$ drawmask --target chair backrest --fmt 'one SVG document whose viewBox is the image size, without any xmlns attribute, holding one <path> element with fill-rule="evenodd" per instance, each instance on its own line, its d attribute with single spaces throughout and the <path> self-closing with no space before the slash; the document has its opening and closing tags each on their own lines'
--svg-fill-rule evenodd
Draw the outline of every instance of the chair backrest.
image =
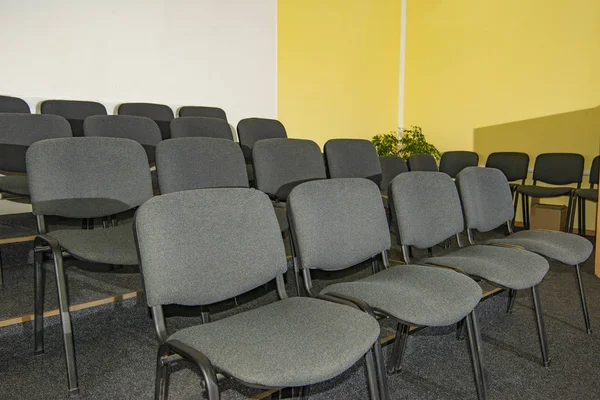
<svg viewBox="0 0 600 400">
<path fill-rule="evenodd" d="M 573 183 L 581 183 L 583 178 L 584 158 L 582 155 L 573 153 L 545 153 L 537 156 L 535 162 L 533 174 L 533 180 L 555 185 L 565 185 Z"/>
<path fill-rule="evenodd" d="M 178 109 L 178 117 L 201 117 L 218 118 L 227 121 L 227 117 L 225 111 L 222 109 L 217 107 L 201 106 L 184 106 Z"/>
<path fill-rule="evenodd" d="M 107 115 L 107 111 L 104 105 L 98 102 L 86 101 L 58 100 L 46 100 L 41 103 L 41 114 L 52 114 L 61 116 L 67 120 L 71 126 L 72 134 L 76 137 L 83 136 L 83 124 L 85 119 L 90 116 L 101 115 Z"/>
<path fill-rule="evenodd" d="M 527 177 L 529 165 L 529 157 L 526 153 L 516 152 L 496 152 L 490 154 L 487 159 L 486 164 L 486 168 L 495 168 L 501 171 L 506 177 L 509 182 L 516 181 L 524 181 Z"/>
<path fill-rule="evenodd" d="M 207 117 L 180 117 L 171 121 L 170 129 L 172 138 L 191 137 L 206 137 L 219 138 L 233 140 L 233 135 L 230 126 L 226 120 L 217 118 Z"/>
<path fill-rule="evenodd" d="M 117 112 L 120 115 L 126 115 L 146 117 L 151 119 L 156 122 L 160 130 L 163 141 L 171 137 L 170 130 L 170 123 L 174 116 L 173 110 L 168 106 L 163 104 L 145 103 L 123 103 L 119 105 Z"/>
<path fill-rule="evenodd" d="M 409 171 L 423 171 L 438 172 L 438 167 L 435 158 L 429 154 L 414 154 L 408 157 L 407 164 Z"/>
<path fill-rule="evenodd" d="M 456 178 L 457 174 L 465 168 L 478 165 L 479 157 L 477 153 L 469 151 L 450 151 L 442 154 L 440 161 L 439 170 L 441 172 L 447 173 L 451 178 Z"/>
<path fill-rule="evenodd" d="M 147 154 L 148 162 L 153 163 L 155 160 L 155 148 L 161 141 L 161 134 L 159 128 L 155 122 L 149 118 L 136 116 L 122 115 L 109 115 L 105 116 L 92 116 L 85 119 L 84 124 L 84 135 L 90 137 L 105 137 L 124 138 L 134 140 L 142 145 Z"/>
<path fill-rule="evenodd" d="M 254 144 L 253 151 L 254 172 L 256 179 L 256 188 L 281 201 L 285 201 L 293 188 L 299 184 L 311 180 L 327 178 L 323 157 L 319 146 L 314 142 L 309 140 L 276 138 L 260 140 Z"/>
<path fill-rule="evenodd" d="M 15 97 L 7 96 L 0 95 L 0 113 L 24 113 L 28 114 L 31 112 L 29 106 L 23 99 Z"/>
<path fill-rule="evenodd" d="M 241 146 L 245 157 L 248 162 L 251 162 L 252 158 L 252 148 L 258 140 L 274 138 L 287 138 L 287 133 L 282 123 L 278 120 L 261 118 L 248 118 L 240 120 L 237 126 L 237 129 L 240 146 Z"/>
<path fill-rule="evenodd" d="M 396 176 L 391 183 L 389 192 L 392 200 L 401 243 L 408 246 L 414 246 L 418 248 L 429 248 L 463 231 L 464 225 L 460 201 L 456 185 L 450 176 L 442 172 L 419 171 L 413 171 Z"/>
<path fill-rule="evenodd" d="M 513 219 L 514 215 L 514 209 L 512 199 L 512 194 L 505 175 L 500 170 L 492 168 L 467 167 L 456 176 L 456 183 L 458 187 L 467 229 L 475 229 L 481 232 L 488 232 L 500 226 L 504 223 Z"/>
<path fill-rule="evenodd" d="M 279 227 L 271 202 L 266 194 L 253 189 L 208 189 L 178 192 L 155 197 L 138 208 L 135 219 L 135 228 L 140 262 L 148 305 L 152 307 L 165 304 L 206 305 L 234 297 L 264 284 L 286 272 L 287 266 L 285 251 Z"/>
<path fill-rule="evenodd" d="M 61 116 L 18 113 L 0 113 L 0 171 L 24 173 L 26 170 L 25 155 L 29 146 L 38 141 L 46 139 L 68 137 L 72 136 L 71 129 L 68 122 Z"/>
<path fill-rule="evenodd" d="M 324 146 L 324 151 L 329 177 L 334 178 L 366 178 L 375 182 L 378 186 L 381 184 L 382 176 L 381 166 L 377 152 L 374 145 L 370 141 L 362 139 L 331 139 L 326 142 Z"/>
<path fill-rule="evenodd" d="M 82 137 L 45 140 L 33 144 L 27 152 L 27 168 L 33 213 L 37 215 L 55 215 L 72 218 L 96 218 L 119 213 L 136 207 L 152 197 L 152 185 L 145 152 L 140 144 L 132 140 L 117 138 L 95 137 Z"/>
<path fill-rule="evenodd" d="M 234 141 L 224 139 L 192 137 L 193 138 L 179 138 L 162 141 L 156 148 L 156 163 L 159 186 L 161 193 L 168 193 L 187 190 L 210 188 L 237 187 L 247 188 L 249 186 L 246 166 L 242 151 Z"/>
<path fill-rule="evenodd" d="M 288 218 L 296 252 L 302 268 L 308 269 L 341 270 L 360 263 L 390 248 L 391 244 L 389 228 L 379 188 L 374 182 L 360 178 L 346 178 L 344 179 L 329 179 L 307 182 L 295 187 L 287 198 Z"/>
<path fill-rule="evenodd" d="M 395 156 L 381 156 L 379 159 L 380 161 L 382 173 L 381 190 L 388 190 L 389 184 L 395 177 L 401 173 L 408 172 L 408 167 L 405 162 L 401 157 Z"/>
<path fill-rule="evenodd" d="M 589 182 L 592 187 L 594 185 L 599 183 L 600 158 L 600 156 L 597 156 L 593 159 L 590 171 Z"/>
</svg>

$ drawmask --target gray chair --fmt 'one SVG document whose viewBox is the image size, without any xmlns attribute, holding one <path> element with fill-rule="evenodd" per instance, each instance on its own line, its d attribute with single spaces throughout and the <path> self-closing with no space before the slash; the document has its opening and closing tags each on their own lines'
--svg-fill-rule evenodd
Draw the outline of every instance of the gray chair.
<svg viewBox="0 0 600 400">
<path fill-rule="evenodd" d="M 172 138 L 191 137 L 204 137 L 219 138 L 233 140 L 233 134 L 230 126 L 226 120 L 212 117 L 180 117 L 173 120 L 170 127 Z"/>
<path fill-rule="evenodd" d="M 73 136 L 77 137 L 84 136 L 83 127 L 84 121 L 88 116 L 103 115 L 108 115 L 104 105 L 98 102 L 86 101 L 58 100 L 46 100 L 41 103 L 41 114 L 51 114 L 61 116 L 67 120 L 71 126 Z"/>
<path fill-rule="evenodd" d="M 156 152 L 156 165 L 160 190 L 163 194 L 196 189 L 236 187 L 245 188 L 249 187 L 244 158 L 241 150 L 237 144 L 230 140 L 213 138 L 193 137 L 172 139 L 159 143 Z"/>
<path fill-rule="evenodd" d="M 256 118 L 247 118 L 239 121 L 237 128 L 239 142 L 245 157 L 248 164 L 252 164 L 252 148 L 256 142 L 263 139 L 278 138 L 287 138 L 287 133 L 284 126 L 280 121 L 272 119 Z"/>
<path fill-rule="evenodd" d="M 596 186 L 599 182 L 600 156 L 596 156 L 593 160 L 590 172 L 589 179 L 590 189 L 579 189 L 574 192 L 577 200 L 578 218 L 579 234 L 586 236 L 586 201 L 598 202 L 598 189 Z M 572 225 L 569 231 L 573 231 Z"/>
<path fill-rule="evenodd" d="M 466 167 L 477 166 L 479 161 L 479 157 L 477 153 L 470 151 L 451 151 L 447 152 L 444 152 L 441 157 L 438 171 L 446 173 L 452 178 L 456 178 L 456 175 Z"/>
<path fill-rule="evenodd" d="M 135 218 L 135 228 L 147 302 L 151 310 L 160 345 L 157 359 L 155 399 L 167 399 L 170 364 L 183 360 L 198 365 L 209 400 L 220 399 L 217 372 L 255 388 L 305 387 L 334 378 L 362 359 L 366 360 L 370 393 L 374 399 L 380 398 L 373 359 L 373 348 L 378 348 L 380 331 L 377 321 L 354 307 L 312 298 L 288 297 L 285 291 L 283 276 L 287 269 L 285 253 L 270 200 L 265 194 L 253 189 L 205 189 L 173 193 L 156 197 L 140 207 Z M 191 305 L 209 305 L 241 294 L 267 283 L 276 280 L 279 301 L 215 321 L 168 332 L 162 306 L 170 304 Z"/>
<path fill-rule="evenodd" d="M 438 172 L 438 166 L 436 161 L 434 157 L 429 154 L 414 154 L 408 157 L 407 164 L 409 171 L 423 171 Z"/>
<path fill-rule="evenodd" d="M 518 152 L 496 152 L 489 155 L 486 161 L 486 168 L 494 168 L 500 170 L 506 177 L 510 187 L 514 200 L 514 213 L 516 214 L 519 196 L 516 193 L 517 186 L 524 185 L 528 174 L 529 162 L 529 154 Z"/>
<path fill-rule="evenodd" d="M 29 114 L 30 110 L 29 106 L 22 98 L 8 96 L 0 95 L 0 113 L 24 113 Z"/>
<path fill-rule="evenodd" d="M 468 277 L 448 269 L 415 265 L 405 265 L 389 267 L 387 252 L 391 245 L 390 234 L 378 187 L 375 183 L 361 178 L 349 178 L 314 181 L 302 184 L 293 189 L 288 200 L 288 211 L 296 256 L 294 262 L 302 273 L 305 290 L 311 296 L 313 291 L 311 270 L 340 271 L 370 260 L 374 274 L 358 281 L 335 283 L 327 286 L 319 293 L 356 303 L 367 312 L 392 319 L 397 325 L 395 342 L 389 362 L 389 372 L 400 371 L 410 326 L 445 326 L 467 319 L 469 341 L 478 396 L 482 400 L 486 395 L 486 384 L 479 333 L 477 329 L 474 309 L 479 302 L 482 294 L 480 286 Z M 380 260 L 385 268 L 377 272 Z"/>
<path fill-rule="evenodd" d="M 162 139 L 165 140 L 171 138 L 170 127 L 170 123 L 174 118 L 173 110 L 168 106 L 163 104 L 147 103 L 125 103 L 120 104 L 117 111 L 118 115 L 125 115 L 145 117 L 153 120 L 158 126 L 160 130 Z"/>
<path fill-rule="evenodd" d="M 398 175 L 405 172 L 408 172 L 408 167 L 405 161 L 401 157 L 395 156 L 379 156 L 382 174 L 381 189 L 384 194 L 386 194 L 389 187 L 390 182 Z"/>
<path fill-rule="evenodd" d="M 444 256 L 427 258 L 422 262 L 456 269 L 471 276 L 488 282 L 498 287 L 512 290 L 531 289 L 534 305 L 543 363 L 547 367 L 550 362 L 537 286 L 548 272 L 549 264 L 544 258 L 537 254 L 518 248 L 478 245 L 463 247 L 459 236 L 464 228 L 464 219 L 456 183 L 447 174 L 415 171 L 399 175 L 392 181 L 390 194 L 396 218 L 399 237 L 405 260 L 410 261 L 408 246 L 424 249 L 429 249 L 455 235 L 459 249 Z M 502 217 L 505 222 L 513 217 L 513 209 L 511 205 L 502 209 Z M 504 188 L 510 201 L 510 192 L 507 184 Z"/>
<path fill-rule="evenodd" d="M 567 225 L 566 230 L 568 231 L 574 217 L 574 188 L 564 185 L 576 184 L 580 190 L 583 177 L 584 158 L 581 154 L 567 153 L 545 153 L 537 156 L 535 162 L 533 174 L 533 185 L 522 185 L 517 188 L 517 193 L 521 194 L 523 211 L 524 225 L 526 229 L 530 228 L 529 213 L 530 209 L 529 204 L 529 197 L 540 198 L 551 198 L 564 196 L 568 196 L 567 219 Z M 547 187 L 537 185 L 537 181 L 548 184 L 555 186 Z"/>
<path fill-rule="evenodd" d="M 510 194 L 505 176 L 495 169 L 467 168 L 458 175 L 457 183 L 460 190 L 469 240 L 473 242 L 472 230 L 484 232 L 495 229 L 512 218 L 512 210 L 510 206 Z M 488 241 L 492 244 L 512 246 L 518 246 L 541 255 L 575 267 L 580 291 L 580 297 L 587 333 L 591 333 L 589 317 L 579 266 L 590 256 L 593 250 L 592 244 L 586 239 L 577 235 L 561 232 L 530 230 L 525 230 L 512 234 L 512 225 L 508 223 L 510 235 L 504 238 Z M 514 303 L 516 292 L 510 292 L 509 311 Z"/>
<path fill-rule="evenodd" d="M 137 207 L 152 197 L 151 180 L 146 155 L 141 145 L 132 140 L 116 138 L 94 137 L 51 139 L 34 143 L 27 151 L 27 168 L 33 213 L 37 216 L 38 234 L 34 241 L 34 310 L 35 354 L 44 353 L 44 323 L 43 319 L 45 270 L 42 261 L 43 252 L 51 252 L 54 263 L 67 372 L 69 393 L 78 393 L 78 381 L 73 331 L 70 317 L 66 275 L 64 270 L 62 252 L 66 251 L 76 259 L 99 263 L 122 265 L 138 265 L 132 226 L 124 224 L 110 227 L 106 223 L 104 229 L 67 229 L 48 231 L 45 216 L 58 216 L 66 218 L 101 218 L 115 215 Z"/>
<path fill-rule="evenodd" d="M 227 117 L 225 111 L 222 109 L 217 107 L 201 106 L 184 106 L 178 109 L 178 117 L 203 117 L 218 118 L 227 121 Z"/>
<path fill-rule="evenodd" d="M 372 180 L 380 187 L 382 179 L 382 172 L 378 154 L 374 146 L 370 141 L 362 139 L 331 139 L 326 142 L 324 146 L 324 151 L 328 172 L 329 178 L 364 178 Z"/>
</svg>

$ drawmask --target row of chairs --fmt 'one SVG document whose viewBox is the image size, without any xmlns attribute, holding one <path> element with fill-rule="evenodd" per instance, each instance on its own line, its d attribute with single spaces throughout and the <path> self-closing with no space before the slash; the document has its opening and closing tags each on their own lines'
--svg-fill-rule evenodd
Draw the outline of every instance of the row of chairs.
<svg viewBox="0 0 600 400">
<path fill-rule="evenodd" d="M 210 324 L 168 337 L 161 305 L 172 303 L 206 305 L 242 293 L 280 275 L 286 267 L 267 272 L 274 259 L 286 261 L 278 226 L 275 240 L 272 227 L 254 237 L 252 233 L 276 221 L 274 210 L 285 203 L 292 237 L 297 293 L 301 293 L 298 275 L 302 275 L 306 295 L 312 292 L 310 269 L 339 270 L 372 258 L 388 267 L 386 251 L 392 245 L 378 185 L 366 179 L 325 179 L 323 159 L 316 143 L 297 139 L 271 139 L 258 141 L 253 149 L 258 188 L 269 194 L 261 200 L 252 189 L 224 189 L 224 185 L 247 187 L 247 183 L 226 178 L 246 174 L 243 153 L 232 141 L 212 138 L 182 138 L 161 142 L 155 155 L 162 195 L 153 199 L 146 153 L 138 142 L 115 138 L 88 137 L 45 140 L 33 144 L 26 153 L 33 212 L 37 217 L 40 234 L 35 241 L 35 323 L 36 353 L 43 353 L 43 280 L 42 254 L 49 246 L 54 258 L 70 390 L 77 391 L 78 383 L 66 281 L 62 261 L 62 249 L 79 259 L 115 264 L 139 264 L 131 226 L 119 225 L 95 230 L 61 230 L 48 232 L 44 216 L 55 215 L 72 218 L 105 218 L 145 204 L 138 212 L 135 225 L 148 302 L 152 309 L 161 344 L 156 394 L 166 393 L 167 371 L 162 367 L 173 359 L 171 352 L 200 363 L 205 377 L 212 376 L 204 352 L 217 369 L 248 383 L 266 387 L 305 386 L 316 380 L 279 380 L 283 370 L 286 376 L 306 377 L 306 370 L 291 375 L 278 363 L 260 378 L 254 374 L 248 382 L 246 365 L 238 358 L 220 358 L 219 324 Z M 454 235 L 458 241 L 465 222 L 469 239 L 473 243 L 472 230 L 488 231 L 513 218 L 514 212 L 508 182 L 502 173 L 494 169 L 467 168 L 457 176 L 464 213 L 453 180 L 445 173 L 411 172 L 398 175 L 391 183 L 390 202 L 405 260 L 409 261 L 407 246 L 430 248 Z M 437 269 L 410 266 L 385 269 L 367 283 L 335 285 L 323 295 L 392 317 L 399 323 L 389 370 L 399 370 L 409 325 L 439 326 L 466 320 L 474 363 L 474 372 L 480 397 L 485 397 L 485 372 L 482 366 L 473 311 L 481 295 L 481 289 L 455 272 L 443 270 L 449 276 L 431 278 Z M 468 246 L 448 256 L 426 260 L 509 289 L 512 308 L 517 289 L 532 288 L 544 365 L 550 363 L 536 287 L 548 270 L 548 262 L 533 253 L 514 248 L 515 244 L 576 267 L 587 332 L 591 330 L 578 266 L 591 254 L 591 245 L 586 239 L 564 233 L 525 231 L 508 237 L 494 246 Z M 375 346 L 366 357 L 372 371 L 371 391 L 386 392 L 378 347 L 371 341 L 352 354 L 356 362 L 362 350 Z M 331 152 L 338 145 L 366 148 L 365 141 L 340 140 L 328 143 L 325 152 L 335 167 L 356 166 L 355 152 Z M 341 372 L 339 363 L 335 370 L 318 376 L 322 380 Z M 248 328 L 248 315 L 230 322 L 239 328 L 235 321 Z M 278 254 L 279 258 L 258 256 L 267 248 Z M 258 273 L 248 263 L 248 253 L 256 257 Z M 210 334 L 215 341 L 201 342 L 196 337 Z M 286 361 L 301 356 L 284 352 Z M 272 344 L 280 343 L 284 339 L 276 334 Z M 278 290 L 283 297 L 282 280 L 278 279 Z M 416 291 L 405 290 L 408 284 L 421 289 Z M 474 178 L 467 179 L 470 170 L 476 171 Z M 422 308 L 431 300 L 436 306 Z M 211 192 L 200 188 L 220 187 Z M 468 206 L 471 193 L 475 204 Z M 367 301 L 355 303 L 355 296 Z M 296 326 L 294 333 L 305 332 Z M 212 380 L 208 385 L 218 391 Z"/>
</svg>

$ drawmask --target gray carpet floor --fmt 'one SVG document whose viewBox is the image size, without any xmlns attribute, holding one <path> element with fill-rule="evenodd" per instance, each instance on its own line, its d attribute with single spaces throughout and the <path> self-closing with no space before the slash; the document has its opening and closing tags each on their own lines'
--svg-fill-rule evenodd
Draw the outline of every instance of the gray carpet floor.
<svg viewBox="0 0 600 400">
<path fill-rule="evenodd" d="M 530 295 L 526 290 L 519 293 L 513 315 L 506 315 L 506 294 L 489 298 L 478 306 L 477 312 L 483 339 L 485 362 L 489 377 L 489 394 L 491 399 L 600 399 L 600 329 L 589 337 L 584 331 L 575 274 L 571 267 L 552 263 L 551 270 L 540 287 L 552 363 L 548 370 L 541 366 L 539 346 Z M 151 399 L 153 394 L 157 342 L 143 296 L 136 298 L 74 312 L 73 318 L 81 393 L 79 399 Z M 388 377 L 391 399 L 476 399 L 466 341 L 456 340 L 454 327 L 423 329 L 410 337 L 402 372 Z M 0 399 L 66 399 L 66 377 L 58 317 L 46 318 L 46 353 L 34 357 L 32 322 L 0 328 Z M 72 303 L 141 287 L 140 276 L 134 271 L 93 270 L 74 261 L 68 269 Z M 334 380 L 311 387 L 311 399 L 367 399 L 364 366 L 360 363 Z M 0 316 L 31 309 L 31 297 L 25 298 L 31 289 L 30 266 L 7 267 L 9 282 L 28 281 L 19 288 L 1 288 Z M 198 372 L 187 363 L 180 363 L 172 369 L 170 399 L 203 399 Z M 212 306 L 211 314 L 217 319 L 274 301 L 276 296 L 271 284 L 238 298 Z M 600 279 L 593 277 L 593 259 L 582 266 L 593 328 L 600 325 Z M 341 273 L 316 273 L 314 283 L 317 290 L 333 282 L 356 279 L 370 274 L 370 266 L 362 265 Z M 168 328 L 172 331 L 199 323 L 198 308 L 169 308 Z M 246 388 L 233 381 L 224 381 L 221 385 L 223 400 L 242 399 L 258 395 L 260 390 Z M 384 336 L 393 332 L 391 321 L 382 321 Z M 48 291 L 46 308 L 52 308 L 55 295 Z M 294 294 L 293 280 L 287 281 L 288 293 Z M 415 258 L 425 257 L 425 252 L 415 251 Z M 48 290 L 53 290 L 53 281 L 49 275 Z M 440 255 L 446 251 L 438 247 L 433 252 Z M 398 251 L 394 249 L 391 258 L 399 258 Z M 384 352 L 388 355 L 392 346 L 385 346 Z M 262 358 L 257 364 L 270 361 Z"/>
</svg>

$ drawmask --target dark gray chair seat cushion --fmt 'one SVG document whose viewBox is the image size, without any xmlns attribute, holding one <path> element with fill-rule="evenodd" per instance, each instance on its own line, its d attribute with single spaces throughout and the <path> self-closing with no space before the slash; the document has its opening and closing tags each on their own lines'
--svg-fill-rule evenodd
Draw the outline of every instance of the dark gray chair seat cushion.
<svg viewBox="0 0 600 400">
<path fill-rule="evenodd" d="M 357 309 L 311 298 L 295 297 L 276 302 L 260 308 L 245 312 L 218 321 L 183 329 L 170 336 L 169 340 L 178 340 L 198 350 L 207 356 L 215 367 L 227 374 L 248 383 L 269 387 L 295 387 L 308 385 L 328 380 L 342 373 L 358 361 L 370 348 L 379 337 L 380 329 L 377 321 Z"/>
<path fill-rule="evenodd" d="M 596 189 L 580 189 L 575 192 L 577 196 L 578 196 L 584 199 L 596 202 L 598 201 L 598 190 Z"/>
<path fill-rule="evenodd" d="M 15 176 L 0 176 L 0 192 L 12 194 L 19 195 L 29 196 L 28 178 L 25 176 L 13 175 Z"/>
<path fill-rule="evenodd" d="M 138 261 L 132 225 L 128 224 L 123 224 L 113 228 L 86 230 L 72 229 L 52 231 L 48 235 L 58 240 L 63 249 L 76 258 L 82 260 L 101 263 L 120 265 L 137 265 Z"/>
<path fill-rule="evenodd" d="M 516 290 L 530 288 L 541 282 L 550 267 L 547 260 L 537 254 L 520 249 L 496 246 L 477 245 L 463 248 L 444 256 L 426 259 L 422 262 L 455 267 L 459 268 L 469 275 L 476 276 L 501 286 Z"/>
<path fill-rule="evenodd" d="M 568 265 L 575 265 L 580 264 L 587 260 L 593 251 L 593 246 L 590 241 L 580 236 L 564 232 L 536 230 L 524 230 L 500 239 L 495 239 L 488 242 L 491 243 L 517 245 L 522 247 L 527 250 L 558 261 Z"/>
<path fill-rule="evenodd" d="M 534 185 L 522 185 L 517 188 L 517 192 L 527 195 L 527 196 L 543 198 L 546 197 L 556 197 L 566 195 L 568 195 L 572 188 L 566 187 L 546 187 Z"/>
<path fill-rule="evenodd" d="M 364 300 L 372 307 L 380 310 L 410 324 L 425 326 L 446 326 L 457 322 L 461 320 L 474 309 L 481 299 L 482 291 L 479 285 L 469 277 L 448 269 L 414 265 L 400 265 L 385 270 L 360 281 L 339 283 L 330 285 L 324 289 L 322 293 L 332 292 L 346 295 Z"/>
</svg>

